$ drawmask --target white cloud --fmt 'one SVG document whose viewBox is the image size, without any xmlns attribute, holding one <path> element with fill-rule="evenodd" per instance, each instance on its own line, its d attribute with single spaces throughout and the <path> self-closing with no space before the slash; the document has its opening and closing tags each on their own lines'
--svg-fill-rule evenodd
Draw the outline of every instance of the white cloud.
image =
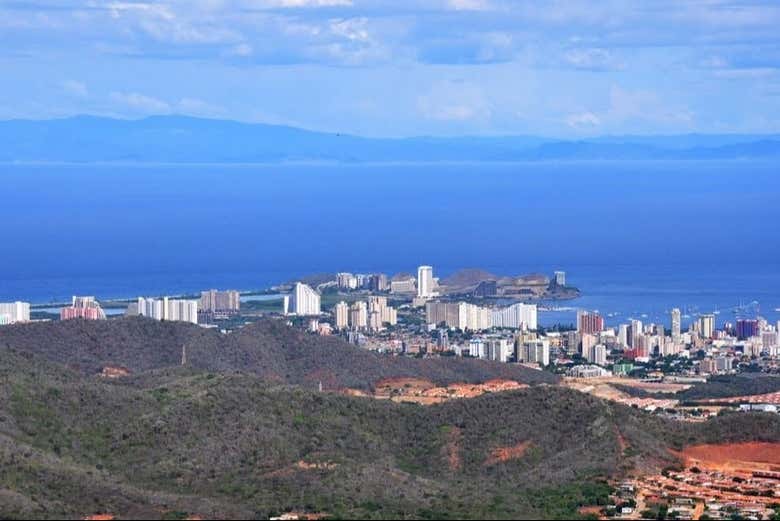
<svg viewBox="0 0 780 521">
<path fill-rule="evenodd" d="M 566 123 L 569 127 L 577 129 L 597 127 L 601 125 L 601 119 L 595 114 L 591 112 L 582 112 L 584 113 L 572 114 L 566 118 Z"/>
<path fill-rule="evenodd" d="M 488 10 L 492 7 L 488 0 L 448 0 L 448 6 L 452 9 L 459 11 L 479 11 Z"/>
<path fill-rule="evenodd" d="M 176 105 L 176 112 L 188 115 L 206 117 L 219 117 L 224 116 L 224 110 L 220 107 L 216 106 L 197 98 L 182 98 Z"/>
<path fill-rule="evenodd" d="M 134 112 L 149 114 L 164 114 L 172 112 L 169 104 L 162 100 L 134 92 L 111 92 L 110 99 L 115 103 L 121 105 L 124 109 L 128 109 Z"/>
<path fill-rule="evenodd" d="M 353 41 L 366 43 L 371 41 L 370 35 L 367 29 L 367 18 L 354 18 L 356 19 L 338 20 L 333 20 L 329 22 L 330 29 L 333 34 L 347 39 Z"/>
</svg>

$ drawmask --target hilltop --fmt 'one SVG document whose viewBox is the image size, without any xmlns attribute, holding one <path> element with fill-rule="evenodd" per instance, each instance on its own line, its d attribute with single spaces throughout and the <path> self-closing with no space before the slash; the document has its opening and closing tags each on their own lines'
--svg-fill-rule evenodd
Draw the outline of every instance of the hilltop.
<svg viewBox="0 0 780 521">
<path fill-rule="evenodd" d="M 62 321 L 21 324 L 0 328 L 0 346 L 33 353 L 88 375 L 100 373 L 105 367 L 121 367 L 133 373 L 180 366 L 184 348 L 188 367 L 207 371 L 248 373 L 272 382 L 301 385 L 313 389 L 321 383 L 326 390 L 347 388 L 371 390 L 376 382 L 390 378 L 414 377 L 429 380 L 438 385 L 457 383 L 479 383 L 494 379 L 514 380 L 526 384 L 557 383 L 558 376 L 520 366 L 487 361 L 456 358 L 415 359 L 375 353 L 353 346 L 336 337 L 322 337 L 306 333 L 275 320 L 262 320 L 227 335 L 186 323 L 160 322 L 140 317 L 125 317 L 108 321 Z"/>
</svg>

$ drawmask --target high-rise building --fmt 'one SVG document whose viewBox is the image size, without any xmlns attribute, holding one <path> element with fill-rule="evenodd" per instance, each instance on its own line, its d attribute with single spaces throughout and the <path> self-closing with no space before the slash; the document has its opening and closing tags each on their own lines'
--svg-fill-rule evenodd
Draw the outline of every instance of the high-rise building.
<svg viewBox="0 0 780 521">
<path fill-rule="evenodd" d="M 674 308 L 671 312 L 671 332 L 672 338 L 675 342 L 679 342 L 681 335 L 681 312 L 679 308 Z"/>
<path fill-rule="evenodd" d="M 713 314 L 709 314 L 705 315 L 701 315 L 699 319 L 699 333 L 702 338 L 712 338 L 714 333 L 714 326 L 715 318 Z"/>
<path fill-rule="evenodd" d="M 605 346 L 601 344 L 596 344 L 590 348 L 587 359 L 590 363 L 602 366 L 606 365 L 607 357 L 607 350 Z"/>
<path fill-rule="evenodd" d="M 162 309 L 164 308 L 162 299 L 158 299 L 139 297 L 137 301 L 137 314 L 146 317 L 156 320 L 163 320 L 167 313 Z"/>
<path fill-rule="evenodd" d="M 625 347 L 629 347 L 629 339 L 630 335 L 629 334 L 630 326 L 627 324 L 620 324 L 618 330 L 618 342 L 620 346 Z"/>
<path fill-rule="evenodd" d="M 550 361 L 550 349 L 549 342 L 546 338 L 524 342 L 522 349 L 517 360 L 529 363 L 536 363 L 543 366 L 549 365 Z"/>
<path fill-rule="evenodd" d="M 206 291 L 202 291 L 199 306 L 201 312 L 213 314 L 237 314 L 240 310 L 240 296 L 238 291 L 233 290 L 219 291 L 215 289 Z"/>
<path fill-rule="evenodd" d="M 21 322 L 30 322 L 30 303 L 17 301 L 16 302 L 6 303 L 0 303 L 0 317 L 5 317 L 4 324 L 11 324 Z"/>
<path fill-rule="evenodd" d="M 430 266 L 418 266 L 417 287 L 417 296 L 420 298 L 430 298 L 434 296 L 434 289 L 433 268 Z"/>
<path fill-rule="evenodd" d="M 578 310 L 577 315 L 577 331 L 582 334 L 596 334 L 604 330 L 604 319 L 598 313 L 594 313 L 581 310 Z"/>
<path fill-rule="evenodd" d="M 369 289 L 372 291 L 383 292 L 389 290 L 389 285 L 387 275 L 383 273 L 377 274 L 372 274 L 369 279 Z"/>
<path fill-rule="evenodd" d="M 339 289 L 353 290 L 357 288 L 358 282 L 356 277 L 351 273 L 343 272 L 337 274 L 337 285 Z"/>
<path fill-rule="evenodd" d="M 137 303 L 137 311 L 139 315 L 157 320 L 190 322 L 188 323 L 198 324 L 199 300 L 172 299 L 165 297 L 158 299 L 139 297 Z"/>
<path fill-rule="evenodd" d="M 736 321 L 736 335 L 739 340 L 743 340 L 751 338 L 759 335 L 760 328 L 758 320 L 752 319 L 740 319 Z"/>
<path fill-rule="evenodd" d="M 397 323 L 397 311 L 394 307 L 388 306 L 383 311 L 382 321 L 394 327 Z"/>
<path fill-rule="evenodd" d="M 376 311 L 381 314 L 383 310 L 387 307 L 387 297 L 381 296 L 368 296 L 368 311 L 371 312 Z"/>
<path fill-rule="evenodd" d="M 342 301 L 335 305 L 334 309 L 335 323 L 335 327 L 338 329 L 344 329 L 348 328 L 349 322 L 349 307 L 346 302 Z"/>
<path fill-rule="evenodd" d="M 590 356 L 590 352 L 592 347 L 598 344 L 598 338 L 595 334 L 582 333 L 581 336 L 581 356 L 587 360 Z"/>
<path fill-rule="evenodd" d="M 177 321 L 188 322 L 194 324 L 198 324 L 198 301 L 196 300 L 172 299 L 164 298 L 163 303 L 165 315 L 165 320 L 172 321 Z"/>
<path fill-rule="evenodd" d="M 643 325 L 640 320 L 632 319 L 629 326 L 628 333 L 628 343 L 631 348 L 636 348 L 637 339 L 643 336 Z"/>
<path fill-rule="evenodd" d="M 290 295 L 289 305 L 291 313 L 301 316 L 308 316 L 319 315 L 321 312 L 321 297 L 317 292 L 307 285 L 297 281 Z"/>
<path fill-rule="evenodd" d="M 575 331 L 567 331 L 564 338 L 565 338 L 566 352 L 570 355 L 577 353 L 581 342 L 581 335 Z"/>
<path fill-rule="evenodd" d="M 383 329 L 382 315 L 380 311 L 368 311 L 368 330 L 375 332 L 379 331 Z"/>
<path fill-rule="evenodd" d="M 352 329 L 355 330 L 365 329 L 368 325 L 368 310 L 366 302 L 362 301 L 357 301 L 352 304 L 349 309 L 349 324 Z"/>
<path fill-rule="evenodd" d="M 488 338 L 485 342 L 486 357 L 490 360 L 502 362 L 508 362 L 512 352 L 512 344 L 510 340 L 505 338 Z"/>
<path fill-rule="evenodd" d="M 430 302 L 426 302 L 426 319 L 428 324 L 433 324 L 437 325 L 443 323 L 448 327 L 474 331 L 488 329 L 492 326 L 491 313 L 489 309 L 463 302 L 456 303 Z"/>
<path fill-rule="evenodd" d="M 98 302 L 91 296 L 81 297 L 77 296 L 73 296 L 72 301 L 72 305 L 68 307 L 63 307 L 60 311 L 60 320 L 67 320 L 80 318 L 88 320 L 102 320 L 107 317 Z"/>
<path fill-rule="evenodd" d="M 566 275 L 565 271 L 555 271 L 554 274 L 554 281 L 555 285 L 560 286 L 566 286 Z"/>
<path fill-rule="evenodd" d="M 537 319 L 538 315 L 537 306 L 533 304 L 516 303 L 506 308 L 493 310 L 492 313 L 492 327 L 519 329 L 534 330 L 538 329 Z"/>
<path fill-rule="evenodd" d="M 463 302 L 430 302 L 426 302 L 426 323 L 438 325 L 442 323 L 449 327 L 474 331 L 485 330 L 493 327 L 517 329 L 536 330 L 538 326 L 537 321 L 537 308 L 535 304 L 524 304 L 520 303 L 501 309 L 493 309 Z"/>
</svg>

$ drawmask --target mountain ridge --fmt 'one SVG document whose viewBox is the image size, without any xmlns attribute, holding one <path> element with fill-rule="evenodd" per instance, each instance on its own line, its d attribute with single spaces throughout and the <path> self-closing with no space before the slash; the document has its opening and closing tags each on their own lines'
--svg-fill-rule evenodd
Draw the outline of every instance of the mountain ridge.
<svg viewBox="0 0 780 521">
<path fill-rule="evenodd" d="M 0 162 L 54 162 L 223 163 L 263 163 L 319 161 L 352 163 L 406 161 L 411 162 L 484 161 L 493 162 L 571 160 L 685 160 L 771 158 L 780 157 L 780 134 L 691 134 L 648 136 L 606 136 L 572 139 L 525 135 L 467 136 L 456 137 L 418 136 L 395 138 L 364 137 L 348 133 L 315 131 L 290 126 L 174 115 L 161 115 L 131 120 L 88 115 L 79 115 L 65 118 L 46 120 L 17 119 L 0 121 Z"/>
</svg>

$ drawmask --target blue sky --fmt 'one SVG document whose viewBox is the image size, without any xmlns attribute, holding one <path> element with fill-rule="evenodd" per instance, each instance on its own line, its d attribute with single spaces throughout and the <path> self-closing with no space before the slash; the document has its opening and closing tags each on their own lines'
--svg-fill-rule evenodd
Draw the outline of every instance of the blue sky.
<svg viewBox="0 0 780 521">
<path fill-rule="evenodd" d="M 462 0 L 172 0 L 163 2 L 76 0 L 0 1 L 0 118 L 50 118 L 85 113 L 131 118 L 172 113 L 281 124 L 375 136 L 490 134 L 527 134 L 574 137 L 609 134 L 742 133 L 780 133 L 780 2 L 753 0 L 552 1 Z"/>
</svg>

